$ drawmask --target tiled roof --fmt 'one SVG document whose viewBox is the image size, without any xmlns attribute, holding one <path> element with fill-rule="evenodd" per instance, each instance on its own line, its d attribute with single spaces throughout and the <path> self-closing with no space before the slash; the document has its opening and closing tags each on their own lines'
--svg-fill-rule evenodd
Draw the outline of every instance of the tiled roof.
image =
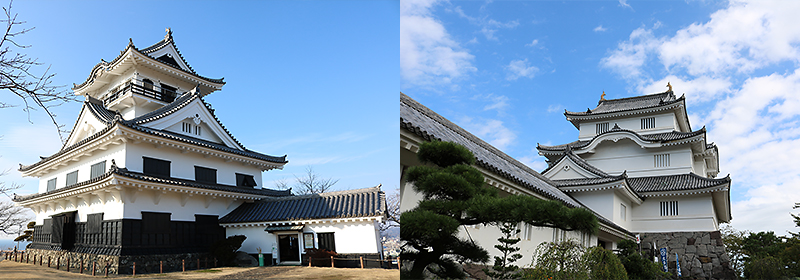
<svg viewBox="0 0 800 280">
<path fill-rule="evenodd" d="M 275 198 L 268 198 L 252 203 L 244 203 L 220 219 L 220 223 L 235 223 L 281 221 L 313 219 L 367 217 L 384 216 L 386 211 L 385 194 L 377 187 L 337 192 Z"/>
<path fill-rule="evenodd" d="M 185 70 L 176 65 L 164 62 L 148 54 L 162 48 L 169 44 L 173 45 L 177 52 L 178 48 L 175 45 L 171 35 L 171 30 L 166 38 L 153 45 L 140 50 L 136 48 L 131 39 L 124 50 L 122 50 L 118 56 L 109 62 L 101 59 L 101 62 L 95 65 L 90 72 L 90 74 L 85 81 L 80 84 L 73 84 L 73 90 L 83 87 L 93 81 L 99 75 L 95 75 L 98 71 L 103 69 L 118 62 L 129 49 L 154 59 L 160 63 L 198 78 L 212 83 L 221 84 L 225 84 L 224 78 L 215 79 L 198 75 L 189 65 L 178 51 L 179 56 L 186 64 L 190 71 Z"/>
<path fill-rule="evenodd" d="M 542 175 L 499 150 L 404 94 L 400 92 L 400 127 L 417 135 L 428 141 L 433 140 L 450 141 L 464 146 L 474 154 L 477 160 L 476 164 L 525 187 L 547 198 L 560 201 L 571 207 L 584 208 L 593 212 L 601 223 L 616 229 L 630 236 L 633 234 L 582 204 L 557 188 L 554 183 Z"/>
<path fill-rule="evenodd" d="M 579 166 L 592 173 L 601 177 L 610 177 L 610 175 L 600 169 L 595 167 L 579 156 L 574 153 L 569 146 L 567 146 L 566 153 L 559 159 L 546 168 L 545 170 L 541 172 L 543 174 L 548 172 L 552 168 L 557 165 L 558 162 L 565 158 L 569 158 L 570 159 Z"/>
<path fill-rule="evenodd" d="M 666 143 L 671 141 L 687 139 L 699 135 L 706 133 L 705 127 L 693 132 L 681 132 L 675 131 L 663 133 L 649 134 L 645 134 L 643 135 L 631 130 L 622 129 L 616 126 L 612 129 L 597 135 L 590 140 L 584 141 L 576 141 L 565 144 L 552 146 L 538 145 L 537 149 L 545 151 L 564 151 L 568 148 L 573 149 L 579 149 L 587 146 L 596 139 L 606 134 L 617 132 L 628 132 L 633 134 L 640 139 L 645 141 Z"/>
<path fill-rule="evenodd" d="M 668 191 L 679 191 L 694 190 L 720 186 L 731 183 L 730 176 L 719 179 L 712 179 L 700 176 L 693 173 L 687 174 L 644 177 L 628 178 L 628 182 L 632 189 L 638 193 Z"/>
<path fill-rule="evenodd" d="M 592 178 L 570 179 L 556 179 L 552 180 L 554 184 L 558 187 L 579 186 L 602 184 L 623 180 L 628 176 L 613 176 L 597 178 Z"/>
<path fill-rule="evenodd" d="M 128 121 L 122 119 L 121 115 L 110 111 L 101 105 L 94 102 L 86 101 L 83 108 L 87 108 L 94 115 L 108 124 L 104 129 L 72 145 L 64 147 L 58 152 L 48 157 L 44 157 L 38 162 L 27 166 L 20 164 L 19 172 L 29 170 L 48 161 L 53 158 L 70 151 L 78 147 L 99 137 L 115 127 L 116 123 L 136 130 L 160 137 L 209 148 L 276 163 L 287 163 L 286 156 L 271 156 L 246 149 L 222 125 L 219 120 L 213 113 L 213 109 L 209 108 L 207 103 L 203 102 L 217 121 L 234 141 L 245 149 L 244 150 L 229 147 L 225 145 L 208 141 L 177 133 L 145 127 L 136 123 L 145 115 L 139 117 Z M 171 113 L 176 106 L 183 106 L 194 98 L 202 98 L 195 94 L 184 94 L 173 102 L 163 107 L 171 107 L 160 111 L 159 115 Z M 152 115 L 147 118 L 157 117 Z"/>
<path fill-rule="evenodd" d="M 279 197 L 292 195 L 289 190 L 284 191 L 280 190 L 265 189 L 245 188 L 220 184 L 216 184 L 200 183 L 193 180 L 149 175 L 137 172 L 129 171 L 125 168 L 118 168 L 113 165 L 107 172 L 102 175 L 92 179 L 68 186 L 41 193 L 34 194 L 23 196 L 15 196 L 12 201 L 19 202 L 39 197 L 70 190 L 95 183 L 114 175 L 145 181 L 174 185 L 221 191 L 233 192 L 258 195 Z"/>
<path fill-rule="evenodd" d="M 565 111 L 565 115 L 570 116 L 586 116 L 590 115 L 610 113 L 643 109 L 669 105 L 676 102 L 680 102 L 684 97 L 678 98 L 677 99 L 672 91 L 666 91 L 668 92 L 647 95 L 616 99 L 601 100 L 596 108 L 581 112 L 577 112 Z"/>
</svg>

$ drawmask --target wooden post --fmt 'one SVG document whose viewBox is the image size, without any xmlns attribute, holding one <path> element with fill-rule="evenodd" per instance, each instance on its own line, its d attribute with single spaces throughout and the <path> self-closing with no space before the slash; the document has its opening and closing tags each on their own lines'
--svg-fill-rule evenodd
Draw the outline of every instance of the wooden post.
<svg viewBox="0 0 800 280">
<path fill-rule="evenodd" d="M 135 278 L 136 266 L 136 262 L 133 262 L 133 272 L 132 274 Z"/>
<path fill-rule="evenodd" d="M 67 272 L 70 272 L 70 259 L 68 254 L 67 257 L 67 265 L 66 263 Z"/>
<path fill-rule="evenodd" d="M 197 268 L 199 271 L 200 267 L 200 259 L 199 258 L 195 260 L 197 260 Z"/>
<path fill-rule="evenodd" d="M 160 261 L 160 274 L 163 274 L 163 261 L 164 260 Z"/>
<path fill-rule="evenodd" d="M 331 267 L 334 268 L 334 257 L 332 256 L 330 256 L 331 260 Z"/>
<path fill-rule="evenodd" d="M 105 266 L 105 277 L 108 277 L 109 269 L 109 263 L 107 262 Z"/>
<path fill-rule="evenodd" d="M 360 264 L 362 269 L 364 268 L 363 257 L 364 256 L 360 256 Z"/>
<path fill-rule="evenodd" d="M 217 261 L 216 257 L 215 259 L 214 257 L 214 267 L 217 267 L 218 266 Z"/>
<path fill-rule="evenodd" d="M 51 256 L 48 256 L 48 268 L 52 267 L 51 266 Z"/>
<path fill-rule="evenodd" d="M 208 264 L 208 260 L 206 256 L 204 260 L 205 262 L 205 268 L 208 269 L 209 268 Z"/>
<path fill-rule="evenodd" d="M 81 258 L 80 269 L 80 270 L 81 275 L 84 271 L 84 260 L 85 259 Z"/>
<path fill-rule="evenodd" d="M 56 269 L 59 270 L 60 270 L 60 257 L 58 257 L 57 260 L 57 265 Z"/>
<path fill-rule="evenodd" d="M 397 257 L 397 261 L 398 269 L 400 269 L 400 259 L 401 258 Z"/>
<path fill-rule="evenodd" d="M 94 261 L 92 265 L 92 276 L 95 276 L 96 270 L 96 261 Z"/>
</svg>

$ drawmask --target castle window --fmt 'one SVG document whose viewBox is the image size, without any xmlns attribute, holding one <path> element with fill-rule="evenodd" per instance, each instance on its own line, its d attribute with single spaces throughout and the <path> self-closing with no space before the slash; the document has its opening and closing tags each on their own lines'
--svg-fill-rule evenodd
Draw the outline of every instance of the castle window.
<svg viewBox="0 0 800 280">
<path fill-rule="evenodd" d="M 171 213 L 144 212 L 140 212 L 142 213 L 142 234 L 168 234 L 170 231 L 170 221 Z"/>
<path fill-rule="evenodd" d="M 98 213 L 94 214 L 88 214 L 87 217 L 86 229 L 86 233 L 101 233 L 102 231 L 103 213 Z"/>
<path fill-rule="evenodd" d="M 626 221 L 627 207 L 623 204 L 621 204 L 620 207 L 620 218 L 622 221 Z"/>
<path fill-rule="evenodd" d="M 642 118 L 641 121 L 641 129 L 651 129 L 656 127 L 655 121 L 655 117 L 650 117 L 646 118 Z"/>
<path fill-rule="evenodd" d="M 207 183 L 216 184 L 217 182 L 217 170 L 215 169 L 208 168 L 197 166 L 195 166 L 195 181 L 203 183 Z"/>
<path fill-rule="evenodd" d="M 236 183 L 237 187 L 254 187 L 256 186 L 256 182 L 254 181 L 254 177 L 251 175 L 242 174 L 236 173 Z"/>
<path fill-rule="evenodd" d="M 670 166 L 670 154 L 656 154 L 658 155 L 654 155 L 654 167 L 666 167 Z"/>
<path fill-rule="evenodd" d="M 50 191 L 55 190 L 56 186 L 57 178 L 54 178 L 47 181 L 47 191 Z"/>
<path fill-rule="evenodd" d="M 200 136 L 201 134 L 201 127 L 198 125 L 194 125 L 188 122 L 182 122 L 182 131 L 189 134 L 194 134 Z"/>
<path fill-rule="evenodd" d="M 332 232 L 328 233 L 317 233 L 317 237 L 318 241 L 319 249 L 323 249 L 331 251 L 335 251 L 336 250 L 335 245 L 335 241 L 334 234 L 335 233 Z"/>
<path fill-rule="evenodd" d="M 143 157 L 143 171 L 145 174 L 152 175 L 169 177 L 171 176 L 170 167 L 171 162 L 169 161 L 151 158 Z"/>
<path fill-rule="evenodd" d="M 609 123 L 605 122 L 607 123 L 597 123 L 596 126 L 596 133 L 599 134 L 603 133 L 609 130 Z"/>
<path fill-rule="evenodd" d="M 76 184 L 78 179 L 78 171 L 76 170 L 72 172 L 71 172 L 66 175 L 66 186 L 70 186 Z"/>
<path fill-rule="evenodd" d="M 201 128 L 198 124 L 198 126 L 195 126 L 195 135 L 199 135 L 197 136 L 201 135 Z"/>
<path fill-rule="evenodd" d="M 105 172 L 105 165 L 106 161 L 104 161 L 91 165 L 90 172 L 90 179 L 93 179 L 98 177 L 104 174 Z"/>
<path fill-rule="evenodd" d="M 660 202 L 661 216 L 677 216 L 678 214 L 678 201 L 662 201 Z"/>
<path fill-rule="evenodd" d="M 143 79 L 142 82 L 143 82 L 143 86 L 145 89 L 154 90 L 154 84 L 152 80 L 147 79 Z"/>
</svg>

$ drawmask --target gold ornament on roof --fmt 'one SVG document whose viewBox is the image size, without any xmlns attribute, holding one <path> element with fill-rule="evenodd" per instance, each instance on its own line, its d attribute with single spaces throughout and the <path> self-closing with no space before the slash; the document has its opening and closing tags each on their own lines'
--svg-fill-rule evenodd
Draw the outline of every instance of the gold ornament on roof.
<svg viewBox="0 0 800 280">
<path fill-rule="evenodd" d="M 672 87 L 670 83 L 671 82 L 668 82 L 667 87 L 668 87 L 668 91 L 673 91 Z"/>
<path fill-rule="evenodd" d="M 604 91 L 603 92 L 601 95 L 600 101 L 601 100 L 602 101 L 607 100 L 603 97 L 606 95 Z"/>
</svg>

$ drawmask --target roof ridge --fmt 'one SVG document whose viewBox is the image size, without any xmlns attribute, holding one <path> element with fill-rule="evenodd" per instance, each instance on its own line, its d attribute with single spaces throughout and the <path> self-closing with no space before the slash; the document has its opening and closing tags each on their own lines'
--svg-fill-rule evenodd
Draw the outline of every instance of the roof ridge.
<svg viewBox="0 0 800 280">
<path fill-rule="evenodd" d="M 299 195 L 295 195 L 283 197 L 267 198 L 262 201 L 270 200 L 268 201 L 281 200 L 293 200 L 297 199 L 318 198 L 322 198 L 338 196 L 345 195 L 366 193 L 377 192 L 381 192 L 381 183 L 378 186 L 366 188 L 347 190 L 338 191 L 332 192 L 318 193 Z"/>
</svg>

